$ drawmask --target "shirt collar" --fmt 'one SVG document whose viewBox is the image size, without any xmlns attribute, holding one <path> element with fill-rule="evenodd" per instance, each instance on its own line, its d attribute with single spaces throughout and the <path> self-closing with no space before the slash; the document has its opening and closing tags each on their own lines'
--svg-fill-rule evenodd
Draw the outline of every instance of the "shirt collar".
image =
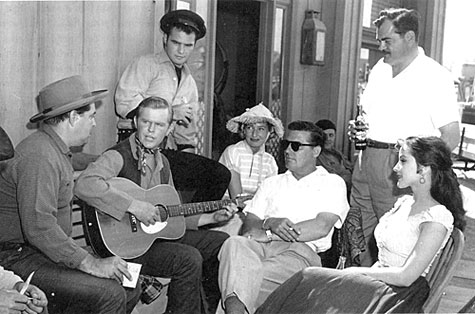
<svg viewBox="0 0 475 314">
<path fill-rule="evenodd" d="M 42 122 L 41 131 L 42 131 L 48 135 L 59 149 L 62 154 L 67 155 L 71 155 L 71 153 L 70 149 L 66 144 L 54 130 L 50 125 L 43 123 Z"/>
<path fill-rule="evenodd" d="M 313 180 L 311 179 L 317 176 L 326 175 L 330 173 L 323 167 L 321 166 L 316 166 L 316 170 L 307 175 L 299 180 L 298 180 L 295 178 L 290 170 L 288 170 L 283 174 L 285 175 L 289 178 L 291 178 L 296 181 L 300 182 L 304 182 L 308 180 Z"/>
<path fill-rule="evenodd" d="M 168 63 L 173 69 L 174 72 L 175 70 L 175 66 L 168 56 L 165 50 L 163 50 L 157 54 L 158 58 L 158 62 L 161 64 L 164 63 Z M 189 75 L 190 74 L 190 70 L 187 64 L 185 63 L 182 68 L 182 79 L 185 75 Z"/>
<path fill-rule="evenodd" d="M 251 148 L 250 146 L 245 139 L 243 141 L 242 139 L 243 145 L 248 152 L 253 153 Z M 259 148 L 259 151 L 254 154 L 263 154 L 265 151 L 265 144 L 263 145 Z"/>
</svg>

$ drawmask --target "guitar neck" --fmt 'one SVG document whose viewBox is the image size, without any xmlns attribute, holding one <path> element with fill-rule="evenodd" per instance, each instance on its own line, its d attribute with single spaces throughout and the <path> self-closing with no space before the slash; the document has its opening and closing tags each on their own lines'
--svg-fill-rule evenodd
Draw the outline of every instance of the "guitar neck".
<svg viewBox="0 0 475 314">
<path fill-rule="evenodd" d="M 192 203 L 175 205 L 170 205 L 166 206 L 168 212 L 171 217 L 178 216 L 189 216 L 204 213 L 217 211 L 227 205 L 233 203 L 233 200 L 220 200 L 216 201 L 212 201 L 196 203 Z"/>
</svg>

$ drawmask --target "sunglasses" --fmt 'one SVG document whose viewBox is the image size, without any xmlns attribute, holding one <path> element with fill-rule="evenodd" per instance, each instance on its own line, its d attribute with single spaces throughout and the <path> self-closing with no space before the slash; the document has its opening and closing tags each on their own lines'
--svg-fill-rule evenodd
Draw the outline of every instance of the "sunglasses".
<svg viewBox="0 0 475 314">
<path fill-rule="evenodd" d="M 290 145 L 292 150 L 295 152 L 299 151 L 300 147 L 303 146 L 318 146 L 315 144 L 309 144 L 303 143 L 296 141 L 294 141 L 282 140 L 281 144 L 283 149 L 286 150 L 290 143 Z"/>
</svg>

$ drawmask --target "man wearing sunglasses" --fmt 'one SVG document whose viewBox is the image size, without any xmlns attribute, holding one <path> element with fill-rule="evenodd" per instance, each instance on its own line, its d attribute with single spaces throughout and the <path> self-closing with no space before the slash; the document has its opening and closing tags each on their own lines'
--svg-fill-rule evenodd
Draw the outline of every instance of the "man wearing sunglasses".
<svg viewBox="0 0 475 314">
<path fill-rule="evenodd" d="M 330 174 L 322 166 L 314 166 L 324 144 L 324 132 L 310 121 L 296 121 L 289 124 L 282 142 L 288 172 L 264 180 L 252 200 L 244 209 L 246 216 L 243 226 L 243 236 L 234 236 L 227 239 L 221 248 L 220 255 L 219 281 L 225 313 L 254 313 L 257 307 L 262 304 L 270 293 L 299 270 L 309 266 L 322 266 L 318 253 L 328 250 L 331 246 L 331 239 L 334 226 L 340 229 L 349 209 L 346 193 L 346 187 L 342 178 L 335 174 Z"/>
</svg>

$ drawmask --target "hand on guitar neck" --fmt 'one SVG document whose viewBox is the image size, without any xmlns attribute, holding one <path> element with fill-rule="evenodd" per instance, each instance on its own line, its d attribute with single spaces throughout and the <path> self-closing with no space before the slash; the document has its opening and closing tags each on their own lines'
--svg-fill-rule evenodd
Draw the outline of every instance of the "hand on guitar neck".
<svg viewBox="0 0 475 314">
<path fill-rule="evenodd" d="M 158 208 L 154 205 L 148 202 L 135 199 L 132 202 L 128 210 L 132 214 L 140 221 L 146 226 L 152 225 L 156 222 L 161 222 L 160 216 L 160 212 Z"/>
<path fill-rule="evenodd" d="M 228 221 L 234 214 L 239 206 L 243 206 L 245 201 L 252 197 L 246 196 L 231 200 L 222 200 L 184 204 L 180 203 L 179 195 L 171 185 L 158 185 L 150 189 L 144 189 L 133 182 L 123 178 L 112 178 L 107 181 L 109 185 L 132 196 L 134 200 L 129 207 L 128 213 L 119 220 L 89 205 L 83 210 L 84 218 L 84 226 L 86 226 L 86 236 L 96 254 L 103 257 L 114 255 L 127 259 L 135 258 L 145 253 L 156 239 L 176 240 L 184 235 L 186 228 L 185 217 L 202 214 L 198 221 L 198 226 Z"/>
<path fill-rule="evenodd" d="M 199 220 L 198 225 L 199 226 L 204 226 L 210 224 L 220 223 L 229 221 L 234 215 L 238 210 L 237 206 L 233 203 L 230 204 L 225 206 L 221 209 L 212 213 L 208 213 L 202 214 Z"/>
</svg>

